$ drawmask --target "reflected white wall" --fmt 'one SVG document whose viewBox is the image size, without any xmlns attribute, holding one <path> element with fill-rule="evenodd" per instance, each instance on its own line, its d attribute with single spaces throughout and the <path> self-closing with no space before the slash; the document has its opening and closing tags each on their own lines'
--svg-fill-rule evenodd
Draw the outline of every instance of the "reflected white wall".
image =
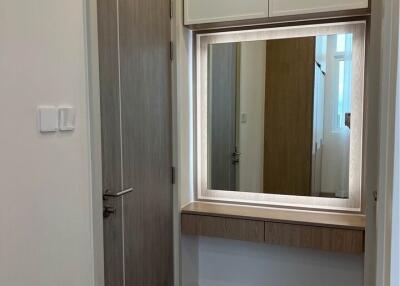
<svg viewBox="0 0 400 286">
<path fill-rule="evenodd" d="M 238 126 L 240 159 L 239 168 L 239 186 L 238 190 L 245 192 L 263 192 L 264 132 L 265 93 L 266 47 L 266 41 L 258 41 L 254 42 L 244 42 L 240 44 L 240 110 L 238 116 Z"/>
</svg>

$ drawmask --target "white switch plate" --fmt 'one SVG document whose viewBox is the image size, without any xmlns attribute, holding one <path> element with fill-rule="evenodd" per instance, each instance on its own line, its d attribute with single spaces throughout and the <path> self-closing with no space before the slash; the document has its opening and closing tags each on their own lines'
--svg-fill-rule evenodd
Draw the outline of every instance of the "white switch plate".
<svg viewBox="0 0 400 286">
<path fill-rule="evenodd" d="M 54 106 L 40 106 L 38 107 L 39 117 L 39 129 L 41 133 L 56 132 L 58 129 L 58 115 L 57 108 Z"/>
<path fill-rule="evenodd" d="M 73 131 L 75 127 L 75 110 L 73 107 L 69 106 L 62 106 L 58 108 L 59 112 L 59 130 L 62 131 Z"/>
<path fill-rule="evenodd" d="M 243 113 L 245 112 L 241 113 L 241 123 L 247 123 L 247 113 Z"/>
</svg>

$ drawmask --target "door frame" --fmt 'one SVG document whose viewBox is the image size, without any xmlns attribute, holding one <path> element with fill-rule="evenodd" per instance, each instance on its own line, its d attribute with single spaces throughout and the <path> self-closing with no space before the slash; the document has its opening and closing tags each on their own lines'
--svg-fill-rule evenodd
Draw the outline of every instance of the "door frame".
<svg viewBox="0 0 400 286">
<path fill-rule="evenodd" d="M 105 286 L 104 271 L 104 255 L 103 232 L 103 222 L 102 169 L 101 129 L 100 94 L 99 65 L 98 42 L 97 13 L 97 0 L 83 0 L 85 14 L 84 16 L 85 22 L 84 30 L 85 40 L 85 62 L 87 66 L 86 76 L 88 100 L 89 128 L 90 132 L 89 137 L 89 149 L 91 157 L 90 173 L 91 177 L 91 200 L 92 208 L 91 213 L 92 227 L 91 232 L 92 248 L 93 286 Z"/>
<path fill-rule="evenodd" d="M 382 11 L 383 19 L 381 44 L 382 42 L 381 60 L 380 95 L 381 93 L 380 110 L 380 125 L 379 176 L 377 210 L 377 264 L 376 285 L 388 286 L 391 285 L 391 280 L 392 237 L 392 216 L 395 173 L 395 156 L 396 148 L 395 144 L 396 138 L 396 96 L 398 100 L 398 93 L 399 87 L 398 83 L 399 63 L 399 0 L 385 0 L 382 4 Z"/>
</svg>

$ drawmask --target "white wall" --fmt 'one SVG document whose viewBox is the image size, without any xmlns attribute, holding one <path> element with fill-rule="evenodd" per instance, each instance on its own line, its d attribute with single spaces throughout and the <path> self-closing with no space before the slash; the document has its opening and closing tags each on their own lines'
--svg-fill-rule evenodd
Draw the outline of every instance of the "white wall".
<svg viewBox="0 0 400 286">
<path fill-rule="evenodd" d="M 248 192 L 263 192 L 264 132 L 265 92 L 265 74 L 266 52 L 266 41 L 256 41 L 254 42 L 243 42 L 240 46 L 240 114 L 246 113 L 247 120 L 244 124 L 239 117 L 239 150 L 240 154 L 239 175 L 239 191 Z"/>
<path fill-rule="evenodd" d="M 85 58 L 84 0 L 38 0 L 32 1 L 0 0 L 0 174 L 0 190 L 1 196 L 0 219 L 0 284 L 10 286 L 30 285 L 35 286 L 88 286 L 93 285 L 91 226 L 90 168 L 87 94 Z M 36 107 L 41 104 L 70 104 L 76 107 L 77 116 L 76 129 L 73 133 L 63 134 L 43 135 L 38 132 Z"/>
<path fill-rule="evenodd" d="M 382 45 L 380 57 L 382 62 L 380 72 L 380 79 L 381 83 L 380 90 L 380 116 L 379 169 L 378 204 L 377 205 L 377 270 L 376 285 L 390 286 L 392 243 L 392 222 L 394 179 L 395 175 L 394 170 L 395 145 L 396 111 L 397 81 L 398 77 L 399 41 L 399 0 L 384 0 L 382 6 Z"/>
<path fill-rule="evenodd" d="M 395 160 L 394 183 L 393 191 L 394 189 L 393 204 L 393 217 L 392 222 L 393 226 L 392 233 L 392 247 L 391 284 L 393 286 L 399 286 L 400 284 L 400 223 L 400 92 L 398 89 L 397 93 L 396 123 Z M 400 72 L 398 78 L 398 88 L 400 87 Z"/>
<path fill-rule="evenodd" d="M 395 135 L 395 146 L 394 175 L 393 192 L 394 190 L 393 199 L 393 214 L 392 223 L 393 227 L 392 232 L 392 242 L 391 275 L 391 286 L 399 286 L 400 284 L 400 219 L 400 72 L 398 69 L 397 74 L 396 110 Z M 398 60 L 398 66 L 400 66 L 400 57 Z M 398 32 L 400 34 L 400 28 Z"/>
<path fill-rule="evenodd" d="M 363 286 L 363 256 L 332 253 L 292 248 L 288 248 L 211 238 L 200 238 L 199 245 L 199 285 L 204 286 L 294 286 Z"/>
<path fill-rule="evenodd" d="M 321 193 L 333 193 L 340 197 L 347 197 L 349 192 L 349 172 L 348 168 L 349 164 L 350 140 L 350 131 L 347 127 L 336 130 L 333 130 L 334 122 L 337 118 L 337 109 L 334 107 L 337 106 L 337 87 L 339 79 L 337 61 L 335 58 L 336 52 L 336 36 L 327 36 L 326 68 L 327 72 L 326 77 L 326 84 L 324 102 L 324 118 L 322 150 L 322 156 Z"/>
</svg>

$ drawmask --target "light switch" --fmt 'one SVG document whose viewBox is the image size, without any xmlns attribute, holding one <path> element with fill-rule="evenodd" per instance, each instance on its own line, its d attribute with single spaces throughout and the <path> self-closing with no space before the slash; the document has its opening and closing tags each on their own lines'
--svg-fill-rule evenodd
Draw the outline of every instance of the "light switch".
<svg viewBox="0 0 400 286">
<path fill-rule="evenodd" d="M 41 133 L 56 132 L 58 129 L 58 115 L 57 108 L 54 106 L 40 106 L 38 107 L 39 117 L 39 128 Z"/>
<path fill-rule="evenodd" d="M 73 131 L 75 127 L 75 109 L 72 107 L 67 106 L 63 106 L 58 108 L 59 112 L 59 130 L 62 131 Z"/>
<path fill-rule="evenodd" d="M 247 123 L 247 113 L 243 113 L 245 112 L 241 113 L 240 118 L 241 116 L 241 123 Z"/>
</svg>

